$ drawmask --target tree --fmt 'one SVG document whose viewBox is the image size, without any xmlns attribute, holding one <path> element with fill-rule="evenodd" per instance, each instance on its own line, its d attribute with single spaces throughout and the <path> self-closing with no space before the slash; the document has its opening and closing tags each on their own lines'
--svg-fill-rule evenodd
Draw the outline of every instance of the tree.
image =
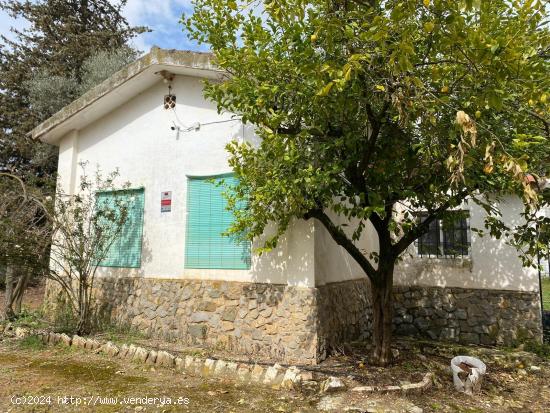
<svg viewBox="0 0 550 413">
<path fill-rule="evenodd" d="M 228 73 L 224 81 L 206 83 L 206 96 L 217 102 L 218 108 L 241 115 L 244 122 L 254 124 L 261 141 L 258 146 L 235 143 L 229 145 L 230 163 L 241 182 L 229 199 L 237 219 L 230 232 L 251 240 L 263 233 L 268 223 L 276 223 L 277 233 L 268 239 L 260 252 L 273 248 L 294 219 L 317 219 L 362 268 L 371 283 L 374 361 L 384 366 L 391 361 L 392 299 L 393 273 L 396 262 L 416 239 L 426 233 L 432 221 L 452 218 L 451 211 L 468 199 L 487 209 L 486 225 L 493 237 L 518 232 L 502 221 L 495 199 L 512 192 L 524 198 L 527 220 L 547 202 L 530 182 L 550 172 L 550 125 L 548 101 L 550 41 L 547 11 L 542 1 L 404 0 L 327 1 L 279 0 L 253 3 L 217 0 L 195 0 L 193 16 L 181 18 L 191 38 L 211 45 L 218 65 Z M 379 239 L 374 251 L 365 255 L 356 245 L 368 222 Z M 238 208 L 245 201 L 248 208 Z"/>
<path fill-rule="evenodd" d="M 15 41 L 1 35 L 0 54 L 0 172 L 7 171 L 23 180 L 28 192 L 41 199 L 55 194 L 55 174 L 57 167 L 57 148 L 31 139 L 28 132 L 46 118 L 132 60 L 137 53 L 126 45 L 131 38 L 148 29 L 141 27 L 131 27 L 121 13 L 126 1 L 92 0 L 37 0 L 0 1 L 0 9 L 17 19 L 25 19 L 30 26 L 23 30 L 13 30 Z M 2 219 L 11 239 L 0 247 L 10 248 L 14 245 L 19 245 L 18 256 L 32 257 L 36 250 L 28 240 L 38 241 L 28 234 L 40 235 L 45 228 L 31 226 L 37 223 L 18 210 L 18 215 L 12 210 Z M 9 276 L 17 280 L 24 280 L 27 276 L 25 268 L 5 260 Z M 16 184 L 14 198 L 7 194 L 0 202 L 7 206 L 15 199 L 21 199 L 19 189 Z M 48 260 L 41 260 L 43 267 L 32 270 L 35 275 L 43 273 L 47 270 Z M 14 256 L 14 252 L 4 250 L 0 252 L 0 257 L 10 261 Z M 35 208 L 32 202 L 24 205 Z M 23 209 L 30 214 L 31 210 Z"/>
<path fill-rule="evenodd" d="M 0 172 L 0 228 L 0 266 L 5 267 L 5 300 L 3 312 L 0 318 L 13 319 L 20 313 L 23 295 L 26 288 L 32 277 L 46 276 L 45 272 L 48 267 L 48 258 L 51 230 L 45 211 L 48 200 L 41 200 L 41 193 L 35 194 L 32 188 L 28 188 L 20 178 L 12 174 Z"/>
<path fill-rule="evenodd" d="M 25 86 L 28 92 L 29 107 L 42 118 L 50 116 L 122 68 L 134 61 L 139 56 L 135 50 L 126 46 L 110 50 L 101 50 L 84 60 L 82 64 L 82 73 L 80 81 L 72 75 L 67 77 L 53 74 L 46 68 L 37 70 L 31 79 L 25 82 Z"/>
<path fill-rule="evenodd" d="M 91 322 L 95 276 L 99 265 L 104 260 L 113 244 L 121 234 L 133 202 L 123 195 L 130 185 L 127 183 L 120 187 L 115 186 L 115 180 L 118 176 L 118 170 L 105 176 L 98 169 L 92 178 L 86 174 L 86 163 L 80 163 L 82 170 L 78 192 L 73 195 L 65 194 L 60 187 L 57 191 L 55 205 L 48 214 L 52 227 L 52 240 L 50 258 L 52 264 L 49 269 L 48 277 L 58 284 L 65 295 L 77 321 L 74 332 L 87 335 L 92 327 Z M 102 198 L 101 193 L 110 193 L 109 198 Z"/>
<path fill-rule="evenodd" d="M 26 135 L 31 129 L 60 107 L 52 107 L 50 111 L 35 110 L 30 106 L 28 81 L 47 72 L 53 82 L 52 87 L 66 88 L 61 80 L 70 78 L 73 83 L 80 84 L 86 75 L 85 63 L 90 56 L 101 51 L 113 51 L 124 47 L 131 38 L 148 29 L 141 27 L 131 27 L 121 13 L 126 1 L 92 0 L 36 0 L 0 1 L 0 8 L 14 18 L 28 20 L 29 28 L 22 30 L 11 29 L 15 36 L 15 41 L 1 35 L 0 57 L 0 168 L 9 168 L 20 175 L 25 174 L 25 180 L 36 179 L 38 185 L 47 185 L 52 194 L 57 163 L 57 154 L 51 146 L 33 141 Z M 58 105 L 67 102 L 58 100 Z M 73 90 L 74 84 L 68 89 Z"/>
</svg>

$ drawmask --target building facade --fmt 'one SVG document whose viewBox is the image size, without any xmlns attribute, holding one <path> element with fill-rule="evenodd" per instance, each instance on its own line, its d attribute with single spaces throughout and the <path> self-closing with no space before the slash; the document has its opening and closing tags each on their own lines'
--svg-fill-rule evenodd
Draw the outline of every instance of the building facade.
<svg viewBox="0 0 550 413">
<path fill-rule="evenodd" d="M 208 54 L 155 49 L 78 99 L 33 130 L 33 137 L 59 147 L 59 183 L 66 193 L 74 193 L 79 183 L 79 161 L 107 172 L 119 169 L 121 182 L 130 182 L 136 205 L 124 240 L 116 243 L 98 271 L 97 294 L 102 312 L 116 322 L 130 324 L 146 334 L 190 344 L 220 347 L 242 354 L 251 354 L 273 360 L 314 364 L 343 342 L 370 337 L 369 284 L 358 265 L 331 237 L 318 221 L 295 221 L 276 249 L 260 256 L 253 253 L 255 247 L 220 235 L 232 220 L 216 180 L 231 183 L 232 176 L 225 147 L 231 140 L 258 142 L 253 130 L 230 113 L 218 114 L 215 105 L 203 97 L 203 80 L 223 77 Z M 459 219 L 451 229 L 435 223 L 428 234 L 407 252 L 397 267 L 395 277 L 395 330 L 397 334 L 415 334 L 437 339 L 488 344 L 508 344 L 521 339 L 541 339 L 540 305 L 536 270 L 522 268 L 516 252 L 502 241 L 479 237 L 469 229 L 482 224 L 484 211 L 474 205 L 464 205 L 467 216 Z M 508 199 L 501 207 L 508 221 L 520 220 L 521 200 Z M 374 233 L 369 227 L 359 242 L 365 249 L 377 249 Z"/>
</svg>

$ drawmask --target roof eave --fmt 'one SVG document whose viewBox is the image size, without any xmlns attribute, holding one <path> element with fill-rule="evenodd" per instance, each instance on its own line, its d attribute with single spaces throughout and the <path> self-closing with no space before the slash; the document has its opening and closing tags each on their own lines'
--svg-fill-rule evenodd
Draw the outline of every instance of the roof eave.
<svg viewBox="0 0 550 413">
<path fill-rule="evenodd" d="M 213 56 L 209 53 L 161 49 L 157 47 L 153 47 L 150 52 L 122 69 L 69 104 L 37 126 L 29 133 L 33 139 L 39 139 L 44 142 L 54 144 L 62 137 L 55 133 L 58 128 L 73 117 L 116 90 L 126 83 L 142 73 L 153 67 L 160 66 L 166 66 L 186 69 L 190 75 L 207 78 L 219 76 L 225 73 L 213 63 Z"/>
</svg>

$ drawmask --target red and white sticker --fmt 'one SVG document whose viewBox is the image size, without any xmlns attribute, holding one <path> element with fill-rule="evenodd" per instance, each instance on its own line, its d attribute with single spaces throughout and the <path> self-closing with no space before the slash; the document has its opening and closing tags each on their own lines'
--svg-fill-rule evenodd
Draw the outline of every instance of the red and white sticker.
<svg viewBox="0 0 550 413">
<path fill-rule="evenodd" d="M 172 198 L 172 192 L 170 191 L 164 191 L 166 192 L 161 192 L 161 212 L 171 212 Z"/>
</svg>

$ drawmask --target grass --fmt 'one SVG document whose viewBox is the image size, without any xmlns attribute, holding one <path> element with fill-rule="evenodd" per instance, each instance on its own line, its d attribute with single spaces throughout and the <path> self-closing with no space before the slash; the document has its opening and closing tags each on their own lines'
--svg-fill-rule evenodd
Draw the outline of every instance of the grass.
<svg viewBox="0 0 550 413">
<path fill-rule="evenodd" d="M 135 344 L 147 337 L 134 327 L 128 324 L 118 324 L 105 322 L 96 327 L 96 334 L 103 336 L 107 340 L 117 343 Z"/>
<path fill-rule="evenodd" d="M 548 277 L 544 277 L 542 281 L 543 304 L 543 308 L 548 311 L 550 311 L 550 278 Z"/>
<path fill-rule="evenodd" d="M 43 313 L 39 310 L 28 310 L 25 307 L 13 322 L 13 327 L 26 327 L 38 329 L 39 328 L 44 328 L 49 325 L 44 321 L 43 317 Z"/>
<path fill-rule="evenodd" d="M 19 347 L 23 349 L 34 350 L 41 350 L 46 346 L 38 336 L 27 336 L 18 342 Z"/>
</svg>

